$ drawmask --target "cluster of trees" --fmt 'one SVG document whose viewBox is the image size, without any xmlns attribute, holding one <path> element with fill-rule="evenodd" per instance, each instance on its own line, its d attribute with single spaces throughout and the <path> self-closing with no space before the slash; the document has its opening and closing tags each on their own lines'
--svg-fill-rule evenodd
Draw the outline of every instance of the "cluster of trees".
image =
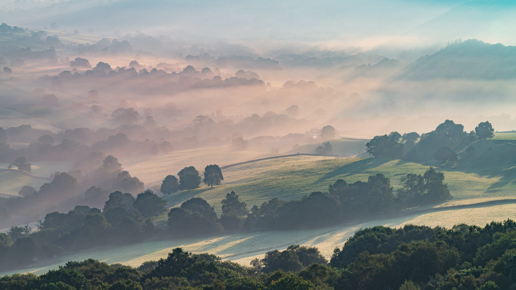
<svg viewBox="0 0 516 290">
<path fill-rule="evenodd" d="M 367 219 L 380 214 L 392 214 L 409 207 L 438 203 L 453 198 L 444 182 L 444 174 L 430 167 L 423 175 L 409 174 L 402 179 L 403 187 L 395 191 L 390 184 L 390 180 L 381 174 L 370 176 L 366 182 L 359 181 L 349 184 L 343 180 L 338 180 L 328 188 L 330 193 L 314 192 L 300 200 L 285 201 L 275 198 L 265 202 L 260 206 L 254 206 L 249 210 L 245 202 L 241 201 L 235 192 L 228 193 L 222 201 L 222 214 L 219 219 L 214 209 L 206 200 L 200 198 L 193 198 L 185 202 L 178 208 L 171 209 L 168 215 L 168 222 L 170 233 L 174 236 L 187 236 L 238 230 L 273 230 L 307 228 L 312 228 L 342 223 L 352 220 Z"/>
<path fill-rule="evenodd" d="M 266 253 L 263 258 L 253 260 L 248 268 L 235 263 L 223 261 L 219 257 L 208 254 L 193 254 L 177 248 L 160 261 L 147 261 L 137 268 L 116 264 L 110 265 L 91 259 L 80 262 L 69 262 L 63 266 L 39 276 L 32 274 L 17 274 L 0 278 L 0 288 L 5 289 L 209 289 L 351 289 L 356 290 L 379 289 L 443 290 L 450 289 L 484 290 L 491 289 L 510 289 L 516 282 L 516 252 L 512 245 L 516 242 L 514 231 L 516 223 L 510 219 L 502 223 L 493 222 L 482 228 L 461 224 L 449 229 L 409 225 L 396 229 L 380 226 L 357 231 L 344 245 L 342 249 L 336 249 L 329 263 L 322 256 L 317 248 L 293 245 L 282 251 L 275 250 Z M 0 251 L 9 239 L 3 233 L 0 237 Z"/>
<path fill-rule="evenodd" d="M 85 206 L 77 206 L 67 213 L 52 212 L 46 215 L 39 225 L 39 229 L 33 232 L 28 228 L 12 227 L 7 234 L 0 234 L 0 269 L 8 269 L 27 265 L 36 260 L 53 258 L 66 252 L 82 250 L 98 246 L 108 246 L 138 242 L 156 233 L 152 218 L 166 212 L 166 201 L 149 191 L 138 194 L 136 198 L 130 194 L 117 191 L 110 194 L 102 210 Z"/>
<path fill-rule="evenodd" d="M 55 133 L 45 130 L 34 129 L 29 125 L 21 125 L 21 126 L 4 129 L 0 127 L 0 161 L 7 162 L 12 162 L 17 158 L 23 157 L 32 161 L 44 161 L 69 160 L 76 161 L 81 158 L 85 157 L 92 152 L 103 152 L 107 154 L 117 154 L 117 156 L 123 156 L 136 154 L 141 155 L 154 155 L 160 153 L 168 153 L 173 147 L 171 143 L 167 141 L 156 142 L 151 138 L 158 138 L 157 136 L 162 130 L 156 127 L 151 128 L 140 126 L 133 126 L 123 125 L 116 129 L 112 129 L 102 128 L 95 131 L 85 128 L 78 128 Z M 10 147 L 9 143 L 29 143 L 27 147 L 16 149 Z"/>
<path fill-rule="evenodd" d="M 458 158 L 456 153 L 467 148 L 475 141 L 484 140 L 494 137 L 494 130 L 490 122 L 482 122 L 471 132 L 465 132 L 462 124 L 456 124 L 450 120 L 446 120 L 433 131 L 420 135 L 416 132 L 408 133 L 402 135 L 397 132 L 392 132 L 388 135 L 376 136 L 366 144 L 368 153 L 377 158 L 402 159 L 410 161 L 423 161 L 436 160 L 442 163 L 447 164 L 456 162 Z"/>
<path fill-rule="evenodd" d="M 184 168 L 178 172 L 179 180 L 176 176 L 170 175 L 166 176 L 162 183 L 160 190 L 163 194 L 171 194 L 180 190 L 189 190 L 194 189 L 199 187 L 201 182 L 201 176 L 197 170 L 194 166 L 190 166 Z M 208 186 L 213 187 L 213 185 L 220 185 L 223 180 L 224 180 L 222 172 L 218 165 L 213 164 L 205 167 L 203 183 Z"/>
<path fill-rule="evenodd" d="M 246 75 L 236 74 L 236 76 L 224 79 L 212 72 L 211 68 L 205 67 L 200 71 L 196 70 L 193 66 L 189 65 L 180 72 L 172 72 L 170 73 L 163 69 L 155 68 L 148 70 L 146 68 L 136 69 L 141 67 L 133 64 L 128 67 L 118 67 L 113 69 L 108 63 L 100 62 L 92 69 L 89 60 L 82 58 L 77 58 L 69 62 L 72 68 L 88 68 L 84 71 L 64 71 L 56 76 L 43 76 L 42 80 L 50 81 L 55 83 L 64 84 L 66 83 L 71 84 L 87 81 L 93 79 L 115 79 L 125 83 L 119 87 L 127 85 L 126 81 L 137 82 L 141 80 L 150 81 L 159 78 L 161 81 L 159 86 L 152 89 L 157 92 L 167 89 L 178 92 L 188 90 L 203 88 L 216 88 L 246 86 L 259 88 L 261 90 L 265 90 L 265 84 L 262 80 L 255 78 L 250 78 Z"/>
<path fill-rule="evenodd" d="M 23 198 L 0 200 L 0 213 L 7 221 L 12 210 L 21 213 L 21 209 L 33 218 L 28 211 L 31 207 L 20 207 L 20 204 L 46 203 L 50 209 L 56 201 L 64 199 L 70 207 L 74 204 L 92 204 L 100 205 L 100 199 L 105 201 L 102 210 L 85 206 L 78 206 L 67 214 L 55 212 L 46 215 L 40 226 L 39 230 L 27 236 L 36 241 L 30 244 L 47 251 L 53 255 L 36 255 L 34 250 L 32 258 L 47 258 L 60 253 L 100 245 L 137 242 L 150 237 L 162 237 L 169 236 L 176 238 L 215 234 L 224 231 L 255 230 L 276 230 L 321 227 L 345 222 L 350 220 L 367 219 L 373 215 L 394 213 L 404 208 L 429 203 L 439 202 L 451 198 L 447 186 L 443 183 L 444 175 L 431 168 L 422 175 L 408 174 L 401 182 L 405 185 L 396 191 L 390 185 L 390 180 L 381 174 L 371 175 L 366 182 L 357 182 L 349 184 L 342 179 L 329 186 L 329 193 L 315 192 L 299 200 L 285 201 L 274 198 L 249 210 L 246 203 L 240 200 L 235 192 L 228 193 L 221 202 L 222 214 L 219 218 L 213 207 L 203 198 L 191 198 L 179 206 L 168 211 L 168 231 L 155 228 L 151 218 L 165 213 L 167 208 L 164 200 L 148 190 L 139 194 L 136 199 L 130 193 L 112 192 L 106 202 L 107 192 L 101 188 L 93 186 L 86 191 L 82 199 L 64 198 L 71 192 L 77 192 L 78 182 L 68 173 L 57 173 L 51 183 L 45 185 L 38 191 L 29 187 L 23 187 Z M 194 167 L 185 167 L 180 174 L 179 182 L 174 176 L 167 176 L 161 188 L 169 188 L 171 183 L 178 189 L 188 184 L 189 174 L 194 175 L 197 186 L 200 182 L 200 175 Z M 94 174 L 105 176 L 120 171 L 120 165 L 114 157 L 109 156 L 104 159 L 103 164 Z M 222 174 L 217 165 L 208 165 L 205 170 L 205 183 L 210 186 L 222 180 Z M 16 244 L 17 238 L 11 237 L 12 243 Z M 28 258 L 22 261 L 30 262 Z"/>
<path fill-rule="evenodd" d="M 135 194 L 143 191 L 144 187 L 142 182 L 136 177 L 131 176 L 129 172 L 124 171 L 117 159 L 111 155 L 107 156 L 97 152 L 89 155 L 80 161 L 82 170 L 78 170 L 67 172 L 57 172 L 52 175 L 51 181 L 42 185 L 39 190 L 27 185 L 22 187 L 19 192 L 20 198 L 0 198 L 0 226 L 6 227 L 15 224 L 20 224 L 40 219 L 49 211 L 73 209 L 76 204 L 81 204 L 98 207 L 102 206 L 110 192 L 118 190 Z"/>
</svg>

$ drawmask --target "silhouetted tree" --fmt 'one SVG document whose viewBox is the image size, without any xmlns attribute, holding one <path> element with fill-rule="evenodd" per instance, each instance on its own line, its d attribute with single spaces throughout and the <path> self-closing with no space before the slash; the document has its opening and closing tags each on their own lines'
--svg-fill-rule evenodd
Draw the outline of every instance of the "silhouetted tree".
<svg viewBox="0 0 516 290">
<path fill-rule="evenodd" d="M 149 190 L 147 190 L 144 192 L 139 194 L 133 204 L 133 207 L 137 209 L 145 218 L 149 217 L 158 216 L 166 211 L 166 206 L 167 202 Z"/>
<path fill-rule="evenodd" d="M 189 190 L 200 187 L 199 186 L 201 181 L 201 178 L 198 171 L 192 166 L 191 166 L 183 168 L 178 174 L 179 178 L 179 188 L 181 189 L 185 189 Z"/>
<path fill-rule="evenodd" d="M 168 175 L 163 181 L 160 190 L 163 194 L 170 194 L 178 191 L 179 189 L 179 183 L 177 177 L 172 175 Z"/>
<path fill-rule="evenodd" d="M 334 154 L 333 149 L 333 147 L 330 142 L 324 142 L 324 143 L 316 148 L 315 151 L 316 154 L 325 155 L 332 155 Z"/>
<path fill-rule="evenodd" d="M 477 139 L 479 140 L 483 140 L 488 139 L 494 137 L 494 130 L 490 122 L 488 121 L 484 122 L 479 123 L 475 129 L 475 134 Z"/>
<path fill-rule="evenodd" d="M 394 132 L 389 135 L 376 136 L 366 144 L 367 152 L 376 158 L 383 158 L 398 159 L 403 157 L 403 144 L 398 142 L 400 138 L 399 134 L 393 134 Z"/>
<path fill-rule="evenodd" d="M 211 187 L 213 187 L 213 185 L 218 185 L 220 184 L 222 180 L 224 180 L 220 167 L 217 165 L 209 165 L 205 167 L 204 174 L 204 178 L 203 182 L 207 185 Z"/>
</svg>

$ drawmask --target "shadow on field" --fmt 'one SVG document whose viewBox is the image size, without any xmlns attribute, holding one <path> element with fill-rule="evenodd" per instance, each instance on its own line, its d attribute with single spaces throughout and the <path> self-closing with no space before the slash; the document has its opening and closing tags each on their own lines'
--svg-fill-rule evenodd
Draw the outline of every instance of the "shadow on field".
<svg viewBox="0 0 516 290">
<path fill-rule="evenodd" d="M 316 181 L 315 183 L 322 182 L 335 177 L 339 176 L 343 176 L 343 177 L 362 173 L 365 171 L 379 166 L 392 160 L 387 159 L 373 158 L 369 158 L 347 164 L 337 169 L 327 173 Z"/>
<path fill-rule="evenodd" d="M 499 190 L 509 184 L 513 183 L 516 179 L 516 167 L 512 167 L 512 168 L 505 170 L 502 171 L 501 178 L 496 182 L 492 184 L 491 184 L 487 190 L 489 192 L 494 192 Z"/>
</svg>

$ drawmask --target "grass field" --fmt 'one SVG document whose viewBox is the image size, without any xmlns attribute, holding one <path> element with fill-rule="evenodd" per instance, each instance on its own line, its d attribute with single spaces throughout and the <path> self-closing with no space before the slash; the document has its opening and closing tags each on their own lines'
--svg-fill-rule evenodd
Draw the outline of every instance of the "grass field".
<svg viewBox="0 0 516 290">
<path fill-rule="evenodd" d="M 176 206 L 193 197 L 200 197 L 205 199 L 220 212 L 220 202 L 228 192 L 234 191 L 251 207 L 275 197 L 287 200 L 298 199 L 315 191 L 327 191 L 329 185 L 333 183 L 338 179 L 343 179 L 348 182 L 365 181 L 371 174 L 382 173 L 391 179 L 391 184 L 396 188 L 400 187 L 401 178 L 409 173 L 423 174 L 430 166 L 405 161 L 395 160 L 324 157 L 320 156 L 296 156 L 277 159 L 259 161 L 235 166 L 223 170 L 225 180 L 222 185 L 209 188 L 203 185 L 198 189 L 187 191 L 182 191 L 165 197 L 168 201 L 170 206 Z M 134 160 L 130 162 L 122 162 L 124 168 L 144 181 L 151 190 L 158 192 L 162 181 L 167 174 L 175 174 L 185 166 L 194 165 L 201 173 L 206 165 L 215 164 L 222 166 L 251 159 L 263 157 L 259 152 L 241 151 L 233 151 L 228 147 L 219 147 L 215 148 L 203 148 L 174 152 L 165 156 L 157 156 L 150 159 Z M 515 185 L 511 182 L 500 184 L 504 176 L 493 174 L 488 175 L 461 171 L 450 168 L 437 168 L 445 173 L 445 181 L 455 199 L 478 198 L 488 198 L 504 196 L 514 196 Z M 493 191 L 495 184 L 501 185 Z"/>
<path fill-rule="evenodd" d="M 516 132 L 497 132 L 493 138 L 493 140 L 516 140 Z"/>
<path fill-rule="evenodd" d="M 226 260 L 233 261 L 248 266 L 251 260 L 255 258 L 262 258 L 265 252 L 275 249 L 282 250 L 293 244 L 317 247 L 326 258 L 330 258 L 335 247 L 342 247 L 345 241 L 358 229 L 382 225 L 393 227 L 400 227 L 408 224 L 425 225 L 433 227 L 438 226 L 449 228 L 456 224 L 464 223 L 481 226 L 494 221 L 503 221 L 509 218 L 516 219 L 516 204 L 515 204 L 446 211 L 372 221 L 349 226 L 336 226 L 312 230 L 270 231 L 253 233 L 245 233 L 205 238 L 195 238 L 172 241 L 154 241 L 138 244 L 106 249 L 96 249 L 62 257 L 53 261 L 51 265 L 36 267 L 29 269 L 0 273 L 0 275 L 12 274 L 18 272 L 33 272 L 37 274 L 41 274 L 64 264 L 68 261 L 81 261 L 91 257 L 107 263 L 120 263 L 132 266 L 138 266 L 146 261 L 165 258 L 172 249 L 178 247 L 196 253 L 209 253 L 218 255 Z"/>
</svg>

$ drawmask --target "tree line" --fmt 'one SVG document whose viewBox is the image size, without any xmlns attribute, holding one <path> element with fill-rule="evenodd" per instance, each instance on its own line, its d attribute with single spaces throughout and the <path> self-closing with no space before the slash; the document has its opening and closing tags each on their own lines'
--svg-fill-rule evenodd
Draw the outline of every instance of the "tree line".
<svg viewBox="0 0 516 290">
<path fill-rule="evenodd" d="M 402 135 L 397 132 L 392 132 L 388 135 L 376 136 L 366 144 L 367 152 L 376 158 L 401 159 L 416 162 L 435 160 L 444 164 L 454 164 L 458 159 L 457 152 L 464 150 L 470 151 L 474 150 L 473 144 L 474 142 L 488 139 L 494 137 L 494 129 L 489 121 L 479 123 L 473 131 L 466 132 L 463 125 L 454 123 L 451 119 L 446 121 L 437 126 L 436 130 L 420 135 L 415 132 L 407 133 Z"/>
<path fill-rule="evenodd" d="M 222 208 L 222 213 L 219 219 L 213 207 L 206 200 L 197 197 L 186 201 L 179 207 L 171 209 L 168 214 L 168 224 L 171 235 L 179 237 L 210 233 L 214 234 L 226 230 L 274 230 L 308 228 L 314 228 L 343 223 L 359 219 L 367 219 L 384 214 L 394 214 L 405 208 L 430 204 L 434 204 L 448 200 L 452 197 L 444 181 L 444 174 L 430 167 L 423 175 L 417 174 L 409 174 L 402 178 L 402 187 L 396 190 L 390 185 L 390 180 L 382 174 L 371 175 L 366 182 L 360 181 L 349 183 L 340 179 L 329 187 L 329 193 L 315 192 L 298 200 L 286 201 L 275 198 L 265 202 L 260 206 L 255 205 L 249 210 L 246 203 L 240 200 L 239 196 L 234 192 L 228 193 L 221 202 Z"/>
<path fill-rule="evenodd" d="M 508 220 L 503 222 L 492 222 L 483 227 L 460 224 L 449 229 L 409 225 L 396 229 L 380 226 L 359 230 L 340 248 L 336 248 L 329 263 L 320 253 L 318 248 L 293 245 L 282 251 L 277 250 L 269 251 L 260 259 L 256 258 L 246 267 L 232 262 L 224 261 L 219 257 L 209 254 L 193 254 L 177 248 L 158 261 L 148 261 L 136 268 L 117 264 L 110 265 L 90 258 L 81 262 L 71 261 L 62 266 L 39 276 L 29 273 L 0 277 L 0 289 L 212 289 L 350 289 L 357 290 L 380 289 L 421 290 L 451 290 L 455 289 L 474 290 L 511 289 L 516 282 L 516 252 L 513 246 L 516 242 L 515 230 L 516 222 Z M 8 240 L 5 234 L 0 234 L 0 246 Z"/>
<path fill-rule="evenodd" d="M 31 263 L 36 259 L 46 259 L 66 253 L 101 246 L 109 246 L 140 242 L 146 239 L 155 238 L 161 239 L 190 237 L 198 235 L 213 235 L 225 232 L 293 229 L 322 227 L 362 219 L 370 219 L 375 216 L 397 213 L 403 208 L 426 204 L 431 204 L 452 198 L 444 182 L 444 175 L 431 167 L 423 175 L 409 174 L 402 179 L 403 187 L 395 191 L 390 185 L 390 180 L 381 174 L 372 175 L 364 182 L 348 183 L 342 179 L 329 186 L 329 193 L 315 192 L 299 200 L 285 201 L 275 198 L 265 202 L 260 206 L 253 206 L 250 210 L 235 192 L 229 192 L 221 202 L 222 213 L 219 217 L 213 207 L 206 200 L 197 197 L 187 200 L 179 206 L 168 210 L 167 227 L 155 226 L 153 219 L 166 213 L 167 209 L 166 200 L 148 190 L 138 194 L 136 198 L 131 194 L 119 191 L 111 192 L 102 209 L 86 206 L 77 206 L 67 213 L 51 212 L 41 221 L 37 231 L 32 232 L 21 227 L 12 227 L 7 235 L 4 249 L 0 254 L 0 268 L 22 267 Z M 201 178 L 195 167 L 187 167 L 179 172 L 179 181 L 176 188 L 199 185 Z M 210 186 L 220 183 L 223 178 L 222 173 L 217 165 L 208 165 L 204 173 L 204 183 Z M 73 186 L 74 180 L 64 172 L 58 177 L 64 181 L 56 181 L 47 187 Z M 90 188 L 85 194 L 99 197 L 103 196 L 98 189 Z M 34 193 L 31 198 L 36 199 L 43 193 Z M 162 186 L 169 185 L 166 181 L 172 177 L 167 176 Z"/>
</svg>

